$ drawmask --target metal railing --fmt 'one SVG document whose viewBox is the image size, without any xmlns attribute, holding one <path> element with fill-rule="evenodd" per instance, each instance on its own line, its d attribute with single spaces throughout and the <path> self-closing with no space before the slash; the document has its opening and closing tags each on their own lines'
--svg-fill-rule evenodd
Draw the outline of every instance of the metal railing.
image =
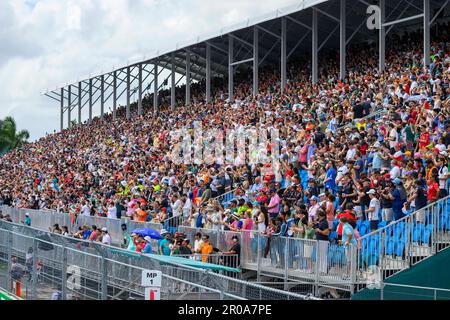
<svg viewBox="0 0 450 320">
<path fill-rule="evenodd" d="M 11 269 L 13 257 L 16 257 L 21 265 L 26 267 L 15 282 L 21 284 L 21 295 L 34 299 L 49 299 L 52 292 L 60 292 L 62 299 L 144 299 L 144 289 L 139 285 L 143 269 L 161 270 L 163 274 L 161 299 L 258 299 L 262 300 L 281 299 L 312 299 L 311 297 L 265 287 L 239 280 L 218 273 L 168 262 L 161 263 L 150 256 L 96 243 L 70 238 L 22 225 L 0 221 L 0 287 L 11 292 L 12 276 Z M 32 261 L 27 263 L 27 255 L 31 247 Z"/>
<path fill-rule="evenodd" d="M 107 228 L 112 240 L 113 245 L 122 245 L 122 240 L 125 235 L 121 227 L 122 224 L 126 224 L 128 233 L 131 233 L 134 229 L 143 228 L 150 228 L 160 231 L 163 227 L 163 225 L 158 223 L 142 222 L 133 221 L 127 218 L 115 219 L 104 217 L 81 215 L 77 215 L 75 221 L 72 221 L 72 215 L 65 213 L 59 213 L 55 211 L 25 209 L 3 206 L 1 208 L 4 214 L 9 214 L 15 223 L 21 223 L 25 218 L 25 214 L 28 213 L 31 219 L 31 226 L 43 230 L 48 230 L 55 224 L 59 224 L 60 227 L 65 226 L 69 227 L 69 231 L 77 231 L 80 227 L 96 225 L 100 230 L 103 226 Z"/>
<path fill-rule="evenodd" d="M 380 300 L 402 300 L 406 299 L 409 300 L 413 299 L 424 300 L 450 300 L 450 290 L 448 289 L 418 286 L 401 284 L 387 283 L 383 283 L 380 288 Z"/>
<path fill-rule="evenodd" d="M 227 250 L 233 246 L 232 237 L 236 235 L 241 243 L 241 254 L 240 258 L 241 268 L 257 271 L 258 282 L 262 275 L 282 279 L 286 282 L 291 281 L 302 281 L 314 284 L 317 290 L 319 286 L 326 286 L 342 290 L 351 291 L 355 280 L 356 266 L 356 248 L 346 248 L 342 245 L 334 244 L 329 242 L 288 237 L 269 237 L 256 231 L 243 231 L 239 232 L 227 231 L 216 231 L 208 229 L 199 229 L 187 227 L 180 227 L 180 231 L 184 233 L 191 242 L 199 231 L 202 235 L 209 235 L 212 246 L 222 250 Z"/>
<path fill-rule="evenodd" d="M 384 279 L 392 276 L 403 270 L 411 267 L 423 260 L 428 258 L 445 249 L 450 245 L 450 214 L 448 205 L 450 197 L 446 197 L 410 214 L 399 220 L 392 223 L 365 236 L 361 237 L 359 247 L 356 254 L 357 260 L 357 266 L 356 283 L 365 285 L 369 281 L 374 281 L 382 284 Z"/>
<path fill-rule="evenodd" d="M 220 254 L 222 253 L 214 254 L 203 254 L 195 253 L 193 254 L 176 254 L 171 256 L 195 260 L 214 264 L 221 265 L 233 268 L 240 268 L 239 255 L 235 254 Z"/>
</svg>

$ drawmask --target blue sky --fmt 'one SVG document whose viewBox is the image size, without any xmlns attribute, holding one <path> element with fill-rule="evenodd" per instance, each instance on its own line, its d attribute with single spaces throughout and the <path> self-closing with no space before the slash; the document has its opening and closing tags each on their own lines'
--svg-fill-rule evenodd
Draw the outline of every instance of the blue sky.
<svg viewBox="0 0 450 320">
<path fill-rule="evenodd" d="M 59 129 L 59 108 L 58 103 L 41 95 L 46 88 L 53 88 L 87 75 L 127 64 L 128 59 L 152 54 L 156 51 L 193 38 L 199 35 L 212 33 L 223 28 L 292 4 L 299 4 L 300 0 L 264 0 L 264 5 L 258 0 L 233 0 L 221 1 L 199 0 L 7 0 L 0 0 L 0 7 L 0 90 L 0 118 L 10 115 L 16 119 L 19 129 L 29 129 L 32 140 Z"/>
</svg>

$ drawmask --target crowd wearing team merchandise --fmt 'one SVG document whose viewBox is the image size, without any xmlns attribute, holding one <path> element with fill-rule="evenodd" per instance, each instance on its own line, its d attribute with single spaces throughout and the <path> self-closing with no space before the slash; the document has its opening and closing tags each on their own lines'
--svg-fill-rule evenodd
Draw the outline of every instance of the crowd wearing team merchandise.
<svg viewBox="0 0 450 320">
<path fill-rule="evenodd" d="M 113 121 L 112 115 L 47 136 L 34 143 L 12 151 L 0 158 L 0 188 L 3 204 L 19 208 L 56 210 L 74 215 L 99 216 L 114 219 L 125 218 L 139 222 L 163 223 L 174 217 L 180 217 L 183 225 L 199 229 L 240 232 L 253 231 L 270 238 L 291 237 L 323 241 L 336 241 L 344 245 L 355 244 L 360 236 L 356 227 L 358 221 L 370 221 L 370 230 L 376 230 L 381 222 L 391 223 L 447 195 L 450 134 L 450 49 L 448 25 L 439 26 L 440 33 L 433 37 L 431 64 L 429 68 L 423 68 L 423 51 L 419 33 L 411 33 L 393 37 L 386 58 L 386 72 L 377 71 L 376 49 L 367 45 L 354 46 L 348 49 L 348 75 L 345 81 L 338 80 L 337 54 L 331 51 L 321 63 L 321 77 L 317 84 L 312 85 L 307 61 L 292 63 L 288 69 L 289 79 L 283 95 L 280 88 L 279 70 L 267 68 L 260 74 L 259 93 L 255 98 L 251 94 L 251 81 L 243 79 L 236 84 L 234 102 L 229 102 L 225 89 L 219 81 L 214 83 L 214 101 L 206 105 L 200 83 L 193 87 L 194 98 L 190 107 L 185 107 L 179 88 L 176 95 L 180 103 L 171 111 L 165 98 L 167 91 L 160 94 L 160 108 L 157 113 L 152 113 L 151 94 L 144 99 L 144 115 L 133 114 L 132 120 L 126 120 L 124 107 L 117 110 L 117 120 Z M 204 130 L 219 129 L 225 133 L 239 125 L 279 130 L 281 181 L 277 181 L 269 164 L 239 165 L 174 164 L 171 152 L 177 143 L 171 134 L 175 128 L 193 130 L 195 121 L 201 121 Z M 158 254 L 212 254 L 215 248 L 200 234 L 201 246 L 181 233 L 173 234 L 163 231 L 163 239 L 158 241 Z M 124 232 L 124 247 L 141 252 L 151 253 L 151 239 L 135 235 L 126 237 Z M 75 236 L 105 243 L 112 242 L 107 231 L 93 227 L 81 227 Z M 230 191 L 234 199 L 224 204 L 217 197 Z M 263 246 L 265 257 L 271 252 L 269 240 Z M 240 252 L 240 246 L 226 252 Z M 380 112 L 378 117 L 367 117 L 376 112 Z M 268 143 L 267 150 L 270 155 L 272 146 Z"/>
</svg>

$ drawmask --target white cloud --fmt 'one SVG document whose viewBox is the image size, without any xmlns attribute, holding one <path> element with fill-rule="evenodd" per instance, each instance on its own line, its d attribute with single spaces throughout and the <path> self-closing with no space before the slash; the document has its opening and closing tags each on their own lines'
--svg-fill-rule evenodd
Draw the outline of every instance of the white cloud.
<svg viewBox="0 0 450 320">
<path fill-rule="evenodd" d="M 130 57 L 152 56 L 156 51 L 174 47 L 176 43 L 190 40 L 201 34 L 210 34 L 224 27 L 245 21 L 248 18 L 267 13 L 285 6 L 299 3 L 299 0 L 265 0 L 263 6 L 259 0 L 234 0 L 222 1 L 200 0 L 113 0 L 1 0 L 0 5 L 0 82 L 0 119 L 10 114 L 17 119 L 19 129 L 29 129 L 32 139 L 38 138 L 49 132 L 59 129 L 59 108 L 58 103 L 39 94 L 47 88 L 52 88 L 79 79 L 84 76 L 124 65 Z"/>
</svg>

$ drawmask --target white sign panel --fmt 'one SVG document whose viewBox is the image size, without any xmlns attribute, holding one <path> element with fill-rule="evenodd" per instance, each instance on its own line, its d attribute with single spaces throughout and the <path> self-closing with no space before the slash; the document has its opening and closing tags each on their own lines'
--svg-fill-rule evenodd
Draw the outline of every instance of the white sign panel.
<svg viewBox="0 0 450 320">
<path fill-rule="evenodd" d="M 145 300 L 160 300 L 160 288 L 152 287 L 146 287 L 145 290 Z"/>
<path fill-rule="evenodd" d="M 141 286 L 146 287 L 161 287 L 162 276 L 162 272 L 161 271 L 153 270 L 143 270 L 142 275 Z"/>
</svg>

